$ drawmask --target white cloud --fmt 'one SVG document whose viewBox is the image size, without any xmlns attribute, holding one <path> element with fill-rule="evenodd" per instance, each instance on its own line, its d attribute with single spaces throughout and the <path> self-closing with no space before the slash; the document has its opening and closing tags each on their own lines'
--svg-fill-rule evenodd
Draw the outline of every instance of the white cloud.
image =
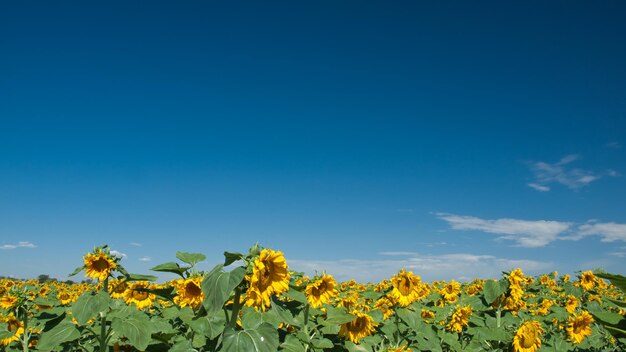
<svg viewBox="0 0 626 352">
<path fill-rule="evenodd" d="M 127 256 L 126 254 L 116 250 L 111 250 L 110 253 L 112 255 L 119 258 L 127 258 Z"/>
<path fill-rule="evenodd" d="M 551 188 L 547 186 L 543 185 L 541 185 L 534 183 L 528 183 L 528 186 L 538 191 L 545 192 L 547 192 L 551 190 Z"/>
<path fill-rule="evenodd" d="M 387 251 L 385 252 L 380 252 L 379 255 L 388 256 L 403 256 L 414 255 L 418 254 L 416 252 L 398 251 Z"/>
<path fill-rule="evenodd" d="M 555 183 L 561 184 L 571 189 L 576 190 L 602 178 L 604 176 L 590 171 L 577 168 L 572 168 L 568 165 L 577 160 L 580 156 L 573 154 L 563 157 L 559 162 L 552 164 L 545 162 L 534 162 L 530 163 L 530 168 L 535 177 L 535 181 L 527 184 L 528 186 L 536 190 L 544 192 L 550 190 L 548 184 Z"/>
<path fill-rule="evenodd" d="M 545 271 L 550 270 L 554 267 L 553 263 L 528 260 L 501 258 L 488 255 L 479 255 L 464 253 L 455 253 L 440 255 L 422 255 L 408 252 L 405 258 L 373 260 L 362 260 L 346 259 L 331 261 L 315 261 L 292 259 L 287 260 L 291 269 L 304 272 L 310 275 L 324 271 L 334 276 L 337 280 L 342 281 L 353 279 L 360 282 L 377 282 L 389 278 L 403 268 L 411 271 L 415 274 L 421 276 L 424 281 L 443 280 L 452 280 L 468 281 L 474 278 L 500 277 L 502 271 L 507 271 L 521 267 L 526 274 L 538 274 Z M 391 252 L 397 254 L 402 252 Z"/>
<path fill-rule="evenodd" d="M 130 245 L 138 247 L 141 247 L 142 245 L 142 244 L 135 242 L 131 242 Z"/>
<path fill-rule="evenodd" d="M 145 256 L 141 257 L 137 260 L 141 261 L 145 261 L 145 262 L 153 260 L 152 259 L 152 258 L 148 256 Z"/>
<path fill-rule="evenodd" d="M 493 220 L 486 220 L 471 216 L 463 216 L 445 213 L 437 213 L 436 215 L 441 219 L 449 223 L 452 229 L 459 230 L 475 230 L 500 235 L 498 238 L 502 239 L 515 241 L 520 247 L 542 247 L 558 239 L 559 235 L 569 230 L 572 224 L 567 222 L 540 220 L 531 221 L 505 218 Z"/>
<path fill-rule="evenodd" d="M 21 241 L 16 244 L 8 244 L 0 245 L 0 249 L 5 250 L 10 250 L 18 248 L 34 248 L 37 246 L 32 243 L 27 241 Z"/>
<path fill-rule="evenodd" d="M 578 227 L 577 231 L 569 239 L 577 240 L 588 236 L 600 236 L 602 242 L 626 241 L 626 224 L 622 224 L 611 222 L 606 223 L 590 223 L 584 224 Z"/>
</svg>

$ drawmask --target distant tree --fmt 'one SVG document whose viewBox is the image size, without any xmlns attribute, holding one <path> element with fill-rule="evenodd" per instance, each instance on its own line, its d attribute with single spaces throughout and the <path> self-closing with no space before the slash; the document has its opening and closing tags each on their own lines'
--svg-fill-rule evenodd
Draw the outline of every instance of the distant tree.
<svg viewBox="0 0 626 352">
<path fill-rule="evenodd" d="M 50 280 L 50 276 L 45 274 L 42 274 L 38 276 L 38 281 L 41 283 L 43 283 Z"/>
</svg>

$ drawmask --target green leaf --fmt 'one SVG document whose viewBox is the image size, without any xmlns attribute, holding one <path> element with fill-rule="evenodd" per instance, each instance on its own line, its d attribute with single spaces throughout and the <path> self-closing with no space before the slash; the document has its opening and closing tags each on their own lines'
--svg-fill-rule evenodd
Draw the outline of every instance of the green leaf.
<svg viewBox="0 0 626 352">
<path fill-rule="evenodd" d="M 262 314 L 251 307 L 243 307 L 242 325 L 243 329 L 254 329 L 261 325 L 264 322 Z"/>
<path fill-rule="evenodd" d="M 230 328 L 226 329 L 223 336 L 222 347 L 220 351 L 229 352 L 239 352 L 243 351 L 250 352 L 275 352 L 278 350 L 279 342 L 277 330 L 271 325 L 267 323 L 264 323 L 255 329 L 248 329 L 237 331 Z"/>
<path fill-rule="evenodd" d="M 77 267 L 72 273 L 67 276 L 69 277 L 74 276 L 84 269 L 86 267 L 82 266 L 79 266 L 81 267 Z"/>
<path fill-rule="evenodd" d="M 155 276 L 151 275 L 133 274 L 132 273 L 127 277 L 127 281 L 156 281 L 158 278 Z"/>
<path fill-rule="evenodd" d="M 490 305 L 498 298 L 507 291 L 507 285 L 499 281 L 488 280 L 484 283 L 483 290 L 484 296 L 486 301 Z"/>
<path fill-rule="evenodd" d="M 16 334 L 15 333 L 9 330 L 8 324 L 3 322 L 0 322 L 0 340 L 12 337 Z"/>
<path fill-rule="evenodd" d="M 190 341 L 185 340 L 181 340 L 173 345 L 169 350 L 169 352 L 196 352 L 197 350 L 193 348 Z"/>
<path fill-rule="evenodd" d="M 217 314 L 211 317 L 202 317 L 192 320 L 189 325 L 196 332 L 211 339 L 213 339 L 220 335 L 224 331 L 226 320 L 224 314 Z"/>
<path fill-rule="evenodd" d="M 285 338 L 285 342 L 281 345 L 282 351 L 293 352 L 306 352 L 304 345 L 300 342 L 298 338 L 292 335 L 287 335 Z"/>
<path fill-rule="evenodd" d="M 218 265 L 202 280 L 202 289 L 205 294 L 205 298 L 203 304 L 209 315 L 214 314 L 222 309 L 227 300 L 231 297 L 233 290 L 242 282 L 245 275 L 245 268 L 241 267 L 238 267 L 229 272 L 223 272 L 223 265 Z"/>
<path fill-rule="evenodd" d="M 111 299 L 107 292 L 101 291 L 96 294 L 89 292 L 82 294 L 72 306 L 71 309 L 74 318 L 75 318 L 79 325 L 84 325 L 91 319 L 96 317 L 101 312 L 108 310 Z"/>
<path fill-rule="evenodd" d="M 286 298 L 294 301 L 302 303 L 307 304 L 308 302 L 304 293 L 290 288 L 288 291 L 283 294 Z"/>
<path fill-rule="evenodd" d="M 230 265 L 236 261 L 241 259 L 245 257 L 245 255 L 241 253 L 233 252 L 226 252 L 225 250 L 224 255 L 225 259 L 224 264 L 225 267 Z"/>
<path fill-rule="evenodd" d="M 621 315 L 615 312 L 606 311 L 601 308 L 598 302 L 592 302 L 588 307 L 589 313 L 599 320 L 612 325 L 619 323 L 619 321 L 623 319 Z"/>
<path fill-rule="evenodd" d="M 151 271 L 164 272 L 168 272 L 175 273 L 179 275 L 184 278 L 183 273 L 187 271 L 191 267 L 181 267 L 178 263 L 172 262 L 168 262 L 156 266 L 150 269 Z"/>
<path fill-rule="evenodd" d="M 146 315 L 138 312 L 125 319 L 115 318 L 112 321 L 112 330 L 118 335 L 127 338 L 129 344 L 140 350 L 145 350 L 150 342 L 151 340 L 152 328 L 149 317 Z"/>
<path fill-rule="evenodd" d="M 421 318 L 419 313 L 409 310 L 405 308 L 397 308 L 396 313 L 401 320 L 413 331 L 417 332 L 421 324 L 420 323 Z"/>
<path fill-rule="evenodd" d="M 321 324 L 325 325 L 344 324 L 353 321 L 356 317 L 353 315 L 348 313 L 345 309 L 341 308 L 337 308 L 329 306 L 327 309 L 327 318 Z"/>
<path fill-rule="evenodd" d="M 333 342 L 330 340 L 326 338 L 316 338 L 311 340 L 311 344 L 312 344 L 314 348 L 325 349 L 333 348 L 334 346 Z"/>
<path fill-rule="evenodd" d="M 182 252 L 178 251 L 177 253 L 176 251 L 176 257 L 180 260 L 192 266 L 193 266 L 199 262 L 203 261 L 207 258 L 204 254 L 198 253 L 192 253 Z"/>
<path fill-rule="evenodd" d="M 67 320 L 60 323 L 51 329 L 47 331 L 43 331 L 41 335 L 37 344 L 37 350 L 45 351 L 49 351 L 53 349 L 66 342 L 72 341 L 80 338 L 80 332 L 75 324 Z"/>
<path fill-rule="evenodd" d="M 626 277 L 621 275 L 605 273 L 603 272 L 595 272 L 594 274 L 598 277 L 609 280 L 613 285 L 619 288 L 622 292 L 626 294 Z"/>
</svg>

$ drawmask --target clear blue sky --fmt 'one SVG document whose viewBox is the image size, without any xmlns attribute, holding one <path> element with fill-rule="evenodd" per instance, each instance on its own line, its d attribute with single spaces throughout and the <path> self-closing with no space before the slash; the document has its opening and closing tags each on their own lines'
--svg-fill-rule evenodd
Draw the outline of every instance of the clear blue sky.
<svg viewBox="0 0 626 352">
<path fill-rule="evenodd" d="M 0 20 L 0 274 L 31 278 L 43 273 L 63 278 L 82 262 L 82 254 L 102 243 L 125 255 L 122 263 L 134 272 L 147 273 L 151 266 L 175 259 L 175 250 L 203 252 L 209 257 L 203 269 L 220 262 L 223 250 L 244 251 L 256 242 L 284 252 L 292 268 L 311 272 L 325 269 L 340 279 L 379 280 L 405 267 L 428 280 L 491 276 L 520 265 L 528 274 L 598 268 L 624 273 L 626 266 L 626 54 L 626 4 L 622 1 L 584 2 L 569 1 L 509 3 L 493 2 L 446 2 L 442 3 L 341 1 L 291 2 L 76 2 L 13 2 L 4 3 Z"/>
</svg>

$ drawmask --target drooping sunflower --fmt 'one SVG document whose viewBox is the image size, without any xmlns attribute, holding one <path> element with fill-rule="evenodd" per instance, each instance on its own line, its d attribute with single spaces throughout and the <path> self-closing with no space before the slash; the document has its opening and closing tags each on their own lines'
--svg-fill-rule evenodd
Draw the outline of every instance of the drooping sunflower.
<svg viewBox="0 0 626 352">
<path fill-rule="evenodd" d="M 76 295 L 70 292 L 66 291 L 62 291 L 57 294 L 57 298 L 62 305 L 66 305 L 71 303 L 75 301 L 78 297 Z"/>
<path fill-rule="evenodd" d="M 14 335 L 1 339 L 0 340 L 0 346 L 8 346 L 11 342 L 18 341 L 21 336 L 23 335 L 24 331 L 23 323 L 21 322 L 12 315 L 4 317 L 0 317 L 0 322 L 8 324 L 8 332 L 12 332 Z"/>
<path fill-rule="evenodd" d="M 375 302 L 374 308 L 380 310 L 383 314 L 383 319 L 387 319 L 393 315 L 394 311 L 392 308 L 394 303 L 385 296 L 384 296 L 379 299 Z"/>
<path fill-rule="evenodd" d="M 338 292 L 336 288 L 337 284 L 333 277 L 330 275 L 322 275 L 320 278 L 313 282 L 310 282 L 306 287 L 305 291 L 307 299 L 311 307 L 317 308 L 323 305 L 323 304 L 330 303 L 332 299 L 336 296 Z"/>
<path fill-rule="evenodd" d="M 142 309 L 151 306 L 156 298 L 154 294 L 147 291 L 146 290 L 150 289 L 150 283 L 142 281 L 137 281 L 130 284 L 124 295 L 125 302 L 130 305 L 134 303 L 137 309 Z"/>
<path fill-rule="evenodd" d="M 453 280 L 452 280 L 446 284 L 440 291 L 440 293 L 442 297 L 446 302 L 447 303 L 455 303 L 457 300 L 460 293 L 460 287 L 461 287 L 460 283 Z"/>
<path fill-rule="evenodd" d="M 591 335 L 592 331 L 590 326 L 594 321 L 593 317 L 586 311 L 582 311 L 580 315 L 575 314 L 568 319 L 568 324 L 566 330 L 569 337 L 571 341 L 577 344 L 581 343 L 585 338 L 587 336 Z"/>
<path fill-rule="evenodd" d="M 9 309 L 13 307 L 17 304 L 18 301 L 18 297 L 9 294 L 3 295 L 5 296 L 0 297 L 0 308 L 4 308 Z"/>
<path fill-rule="evenodd" d="M 433 311 L 426 309 L 421 309 L 420 314 L 421 318 L 423 319 L 427 322 L 428 322 L 435 317 L 435 313 Z M 427 321 L 425 320 L 429 320 Z"/>
<path fill-rule="evenodd" d="M 342 324 L 340 328 L 339 335 L 353 342 L 353 343 L 357 343 L 363 338 L 371 335 L 375 330 L 377 325 L 374 321 L 372 317 L 365 313 L 361 312 L 357 310 L 355 310 L 350 313 L 356 317 L 356 318 L 348 323 Z"/>
<path fill-rule="evenodd" d="M 116 299 L 119 298 L 124 298 L 124 294 L 127 289 L 128 289 L 129 285 L 128 286 L 128 281 L 115 279 L 116 280 L 111 280 L 109 283 L 109 287 L 108 287 L 111 297 Z"/>
<path fill-rule="evenodd" d="M 579 303 L 578 299 L 574 296 L 573 295 L 569 295 L 567 298 L 565 307 L 569 314 L 570 313 L 571 314 L 575 312 L 576 308 L 577 308 Z"/>
<path fill-rule="evenodd" d="M 538 321 L 526 321 L 519 327 L 514 337 L 513 344 L 513 348 L 515 352 L 536 352 L 540 348 L 542 343 L 540 338 L 543 333 L 543 329 Z"/>
<path fill-rule="evenodd" d="M 246 305 L 252 306 L 264 310 L 270 306 L 270 299 L 272 295 L 279 295 L 288 290 L 290 277 L 286 261 L 282 252 L 269 249 L 263 249 L 260 254 L 254 262 L 252 274 L 250 278 L 250 286 L 246 301 Z"/>
<path fill-rule="evenodd" d="M 392 277 L 391 281 L 393 288 L 389 295 L 390 299 L 396 304 L 401 307 L 405 307 L 416 301 L 418 297 L 418 289 L 421 282 L 421 278 L 413 274 L 411 271 L 407 272 L 403 269 L 400 272 Z"/>
<path fill-rule="evenodd" d="M 115 259 L 109 253 L 102 250 L 102 248 L 98 248 L 92 253 L 88 253 L 84 258 L 84 265 L 85 275 L 93 279 L 97 279 L 101 282 L 108 278 L 113 270 L 117 267 Z"/>
<path fill-rule="evenodd" d="M 175 280 L 172 284 L 175 287 L 177 294 L 174 298 L 174 302 L 181 307 L 189 306 L 195 309 L 201 305 L 204 299 L 204 294 L 201 288 L 201 284 L 203 279 L 202 277 L 191 277 L 191 278 Z"/>
<path fill-rule="evenodd" d="M 456 308 L 456 309 L 446 327 L 450 331 L 458 333 L 462 331 L 464 327 L 468 326 L 470 317 L 472 313 L 472 310 L 470 306 L 460 306 Z"/>
</svg>

